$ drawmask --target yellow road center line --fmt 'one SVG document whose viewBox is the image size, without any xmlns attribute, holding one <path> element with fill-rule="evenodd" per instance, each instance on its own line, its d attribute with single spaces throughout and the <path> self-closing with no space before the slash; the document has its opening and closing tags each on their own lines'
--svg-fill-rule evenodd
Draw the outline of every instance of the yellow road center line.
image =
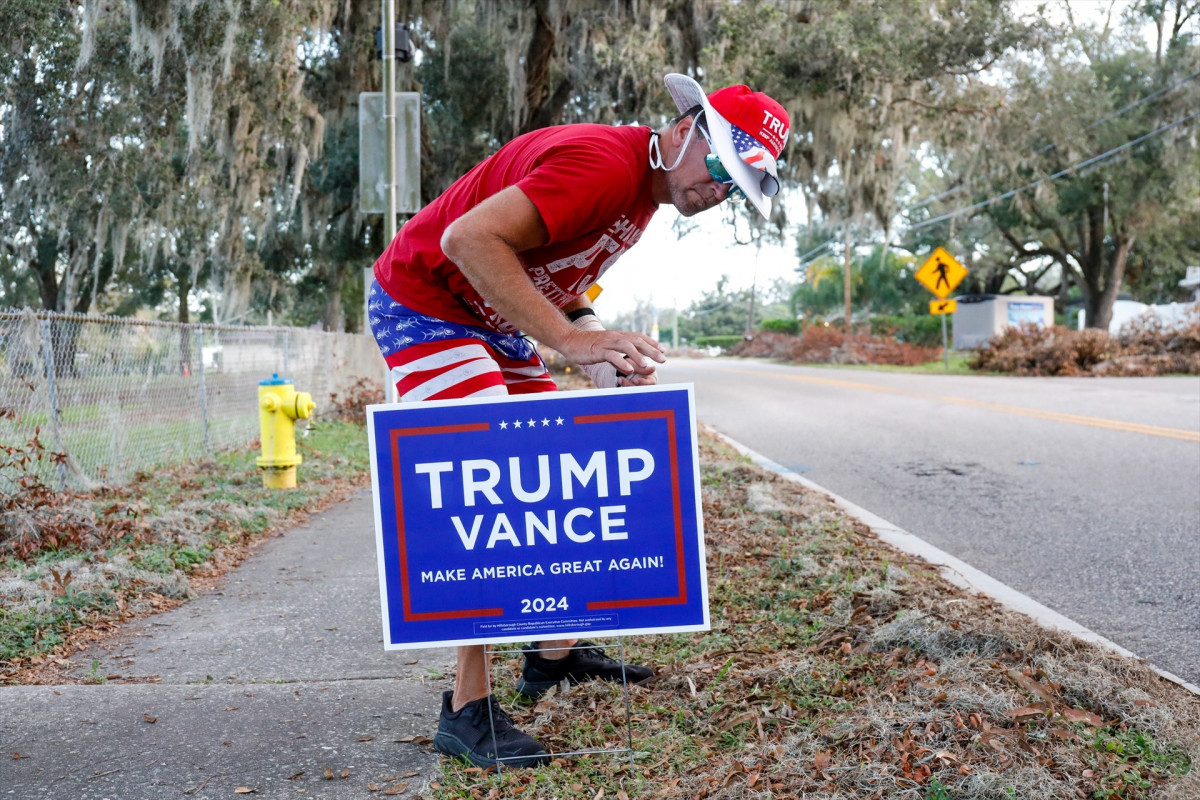
<svg viewBox="0 0 1200 800">
<path fill-rule="evenodd" d="M 1194 442 L 1200 442 L 1200 432 L 1065 413 L 1042 410 L 1010 405 L 991 401 L 984 401 L 952 396 L 935 394 L 835 379 L 772 372 L 768 374 L 791 380 L 935 400 L 941 402 L 979 408 L 998 412 L 1068 423 Z M 761 376 L 765 373 L 757 371 L 717 368 L 721 371 L 748 375 Z"/>
</svg>

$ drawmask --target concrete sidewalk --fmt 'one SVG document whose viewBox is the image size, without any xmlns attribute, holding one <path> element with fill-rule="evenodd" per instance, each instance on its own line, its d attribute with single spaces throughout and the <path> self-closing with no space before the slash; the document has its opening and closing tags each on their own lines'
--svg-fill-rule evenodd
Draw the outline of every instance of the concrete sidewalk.
<svg viewBox="0 0 1200 800">
<path fill-rule="evenodd" d="M 230 798 L 243 786 L 263 798 L 364 798 L 402 782 L 409 784 L 401 797 L 415 797 L 440 775 L 437 756 L 426 743 L 435 732 L 441 690 L 450 687 L 451 649 L 383 651 L 371 492 L 365 491 L 262 546 L 213 590 L 176 609 L 129 623 L 114 639 L 71 656 L 74 677 L 112 676 L 103 683 L 0 687 L 0 798 L 83 800 L 147 800 L 170 797 Z"/>
</svg>

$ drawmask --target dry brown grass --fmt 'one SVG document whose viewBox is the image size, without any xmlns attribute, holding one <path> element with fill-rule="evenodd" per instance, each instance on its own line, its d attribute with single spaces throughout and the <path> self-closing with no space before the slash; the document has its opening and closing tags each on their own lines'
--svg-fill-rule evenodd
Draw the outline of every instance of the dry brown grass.
<svg viewBox="0 0 1200 800">
<path fill-rule="evenodd" d="M 629 646 L 630 659 L 656 665 L 656 678 L 631 690 L 635 762 L 614 755 L 560 760 L 545 769 L 506 771 L 502 779 L 447 761 L 437 798 L 786 798 L 942 800 L 946 798 L 1167 798 L 1200 798 L 1200 699 L 1162 679 L 1144 664 L 1055 632 L 945 582 L 927 564 L 887 547 L 824 496 L 752 465 L 712 435 L 702 434 L 700 446 L 712 630 L 705 633 L 640 638 Z M 70 641 L 189 593 L 178 568 L 155 573 L 131 534 L 130 551 L 99 558 L 58 559 L 27 568 L 11 560 L 0 584 L 6 629 L 19 632 L 13 612 L 32 615 L 43 598 L 60 595 L 82 600 L 120 584 L 122 593 L 105 608 L 80 607 Z M 254 518 L 239 520 L 227 507 L 231 490 L 242 505 L 261 494 L 248 458 L 238 467 L 215 464 L 183 481 L 172 475 L 128 489 L 136 495 L 95 498 L 111 513 L 118 503 L 135 511 L 136 528 L 161 557 L 204 546 L 197 537 L 225 525 L 238 543 L 300 512 L 260 505 Z M 523 726 L 557 752 L 625 746 L 625 698 L 618 686 L 590 683 L 522 708 L 514 695 L 502 699 Z M 314 455 L 310 471 L 328 461 L 327 492 L 306 497 L 308 511 L 360 483 L 366 467 Z M 8 681 L 40 682 L 65 648 L 34 641 Z M 237 562 L 235 542 L 188 572 L 193 580 Z M 495 686 L 513 686 L 521 661 L 511 656 L 496 666 Z M 564 388 L 586 388 L 588 380 L 562 366 L 557 377 Z M 215 516 L 201 531 L 194 522 L 202 507 Z"/>
<path fill-rule="evenodd" d="M 629 647 L 630 659 L 656 665 L 657 675 L 648 685 L 631 688 L 636 767 L 619 755 L 558 760 L 546 769 L 505 771 L 502 779 L 448 761 L 435 797 L 612 798 L 910 798 L 924 800 L 947 798 L 1200 798 L 1200 781 L 1191 765 L 1200 755 L 1200 699 L 1159 677 L 1144 664 L 1044 628 L 983 598 L 951 586 L 922 562 L 886 546 L 821 495 L 749 464 L 710 434 L 702 436 L 701 453 L 712 628 L 708 633 L 640 638 Z M 620 687 L 592 684 L 572 688 L 517 712 L 517 721 L 554 751 L 625 747 L 625 706 Z M 497 668 L 493 685 L 512 685 L 521 664 L 515 655 Z M 516 697 L 505 697 L 505 707 L 522 709 Z"/>
</svg>

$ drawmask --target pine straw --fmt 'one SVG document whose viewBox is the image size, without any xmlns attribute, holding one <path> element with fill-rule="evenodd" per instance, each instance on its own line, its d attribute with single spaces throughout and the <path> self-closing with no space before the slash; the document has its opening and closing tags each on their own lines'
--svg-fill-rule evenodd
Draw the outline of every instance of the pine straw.
<svg viewBox="0 0 1200 800">
<path fill-rule="evenodd" d="M 942 581 L 925 563 L 889 548 L 822 496 L 748 463 L 710 434 L 701 435 L 701 454 L 712 629 L 707 633 L 639 638 L 626 644 L 629 660 L 656 665 L 656 678 L 630 690 L 636 767 L 625 754 L 556 759 L 549 768 L 504 770 L 501 776 L 445 760 L 443 781 L 432 786 L 436 798 L 828 798 L 1188 798 L 1200 797 L 1200 780 L 1191 765 L 1200 755 L 1200 699 L 1156 674 L 1144 664 L 1051 630 Z M 625 700 L 620 686 L 594 683 L 554 692 L 531 707 L 512 695 L 501 699 L 519 724 L 554 752 L 626 747 Z M 519 672 L 519 656 L 510 656 L 494 669 L 493 685 L 512 686 Z"/>
</svg>

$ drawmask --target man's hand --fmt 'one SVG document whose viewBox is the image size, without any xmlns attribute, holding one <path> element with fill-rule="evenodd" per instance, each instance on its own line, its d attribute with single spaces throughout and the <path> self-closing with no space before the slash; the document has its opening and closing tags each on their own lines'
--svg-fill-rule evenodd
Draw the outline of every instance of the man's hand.
<svg viewBox="0 0 1200 800">
<path fill-rule="evenodd" d="M 580 366 L 598 388 L 611 388 L 622 386 L 655 385 L 657 381 L 654 365 L 646 356 L 660 363 L 666 362 L 661 346 L 655 341 L 641 334 L 606 330 L 596 317 L 590 311 L 571 322 L 577 334 L 596 334 L 592 342 L 579 342 L 583 356 L 576 355 L 572 347 L 580 338 L 574 335 L 558 348 L 565 358 Z"/>
</svg>

